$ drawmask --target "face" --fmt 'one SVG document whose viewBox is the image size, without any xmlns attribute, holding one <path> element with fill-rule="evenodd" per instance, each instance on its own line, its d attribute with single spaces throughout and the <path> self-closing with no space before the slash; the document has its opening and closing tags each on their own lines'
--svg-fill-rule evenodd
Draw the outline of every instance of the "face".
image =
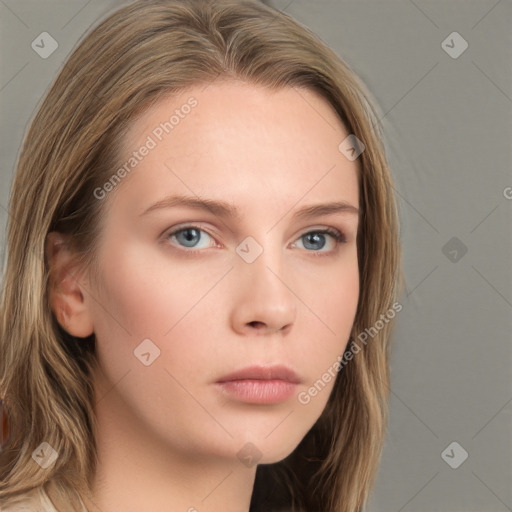
<svg viewBox="0 0 512 512">
<path fill-rule="evenodd" d="M 354 321 L 359 293 L 359 279 L 356 239 L 359 201 L 357 161 L 349 161 L 337 147 L 349 135 L 330 105 L 314 92 L 289 88 L 276 91 L 235 81 L 194 88 L 160 101 L 134 121 L 121 147 L 126 173 L 115 187 L 107 185 L 97 194 L 107 207 L 99 242 L 100 286 L 84 296 L 97 340 L 97 351 L 103 377 L 124 411 L 125 428 L 137 428 L 174 451 L 189 455 L 235 458 L 241 449 L 253 451 L 261 463 L 277 462 L 290 454 L 323 412 L 335 381 L 324 377 L 344 351 Z M 279 372 L 256 375 L 249 373 L 222 385 L 217 382 L 230 374 L 248 367 L 282 365 L 295 373 L 296 383 L 285 382 L 290 377 Z M 343 202 L 343 207 L 315 211 L 308 207 Z"/>
</svg>

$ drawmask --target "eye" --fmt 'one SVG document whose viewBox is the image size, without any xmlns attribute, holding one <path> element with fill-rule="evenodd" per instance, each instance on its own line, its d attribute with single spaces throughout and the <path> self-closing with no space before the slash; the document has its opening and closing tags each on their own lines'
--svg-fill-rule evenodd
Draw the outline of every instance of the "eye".
<svg viewBox="0 0 512 512">
<path fill-rule="evenodd" d="M 303 241 L 303 246 L 308 252 L 321 253 L 334 253 L 340 244 L 346 243 L 346 238 L 342 232 L 333 228 L 328 228 L 324 229 L 318 229 L 306 232 L 297 239 Z M 194 225 L 188 225 L 172 231 L 165 236 L 166 240 L 170 240 L 190 250 L 185 252 L 199 252 L 199 250 L 208 248 L 208 238 L 214 239 L 212 236 L 198 226 Z M 326 246 L 326 236 L 331 237 L 331 242 L 332 248 L 324 251 L 320 250 Z M 202 240 L 206 242 L 206 245 L 200 246 Z M 291 246 L 296 248 L 296 242 Z"/>
<path fill-rule="evenodd" d="M 346 243 L 346 238 L 342 232 L 333 228 L 327 228 L 325 229 L 314 230 L 303 234 L 298 240 L 302 240 L 303 244 L 306 249 L 313 249 L 313 251 L 309 251 L 307 252 L 324 253 L 331 253 L 336 251 L 340 244 Z M 318 249 L 323 249 L 326 244 L 326 234 L 333 240 L 332 244 L 334 247 L 330 250 L 321 251 Z"/>
<path fill-rule="evenodd" d="M 168 234 L 166 238 L 173 239 L 177 241 L 185 247 L 194 249 L 199 248 L 208 248 L 206 247 L 202 247 L 197 245 L 200 240 L 206 238 L 201 235 L 211 236 L 203 230 L 196 226 L 191 225 L 179 229 L 172 232 Z"/>
</svg>

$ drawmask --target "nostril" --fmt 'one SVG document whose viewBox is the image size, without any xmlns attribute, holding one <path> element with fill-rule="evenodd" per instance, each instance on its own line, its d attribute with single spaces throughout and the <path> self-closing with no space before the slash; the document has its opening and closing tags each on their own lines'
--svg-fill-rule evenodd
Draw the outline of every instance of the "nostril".
<svg viewBox="0 0 512 512">
<path fill-rule="evenodd" d="M 251 321 L 253 322 L 249 322 L 249 324 L 251 327 L 255 327 L 259 328 L 264 326 L 264 323 L 259 321 Z"/>
</svg>

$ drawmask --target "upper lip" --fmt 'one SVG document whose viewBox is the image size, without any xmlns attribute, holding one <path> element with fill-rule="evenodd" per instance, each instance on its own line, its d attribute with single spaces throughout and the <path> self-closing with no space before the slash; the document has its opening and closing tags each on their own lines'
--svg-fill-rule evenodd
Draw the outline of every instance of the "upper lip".
<svg viewBox="0 0 512 512">
<path fill-rule="evenodd" d="M 230 381 L 251 379 L 256 380 L 281 380 L 293 383 L 300 383 L 301 379 L 293 370 L 286 366 L 282 365 L 253 365 L 236 371 L 225 376 L 218 380 L 218 383 Z"/>
</svg>

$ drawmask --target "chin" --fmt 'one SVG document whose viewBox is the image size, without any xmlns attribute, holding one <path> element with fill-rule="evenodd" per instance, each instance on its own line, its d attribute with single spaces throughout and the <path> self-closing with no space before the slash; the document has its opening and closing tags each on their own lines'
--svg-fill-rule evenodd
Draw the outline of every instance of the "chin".
<svg viewBox="0 0 512 512">
<path fill-rule="evenodd" d="M 275 432 L 265 439 L 266 434 L 256 438 L 252 437 L 250 438 L 246 436 L 244 440 L 239 442 L 241 448 L 237 450 L 237 456 L 242 462 L 245 458 L 250 457 L 258 464 L 272 464 L 280 462 L 291 454 L 302 440 L 302 437 L 287 435 L 279 435 Z"/>
</svg>

